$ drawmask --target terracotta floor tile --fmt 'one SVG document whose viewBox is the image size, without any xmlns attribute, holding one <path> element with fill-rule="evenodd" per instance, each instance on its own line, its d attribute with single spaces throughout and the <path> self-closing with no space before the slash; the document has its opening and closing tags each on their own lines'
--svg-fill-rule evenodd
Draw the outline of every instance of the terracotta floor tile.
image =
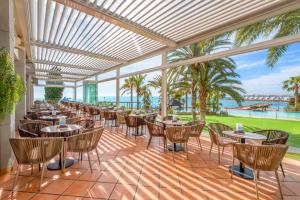
<svg viewBox="0 0 300 200">
<path fill-rule="evenodd" d="M 135 196 L 135 200 L 142 200 L 149 199 L 154 200 L 159 198 L 159 188 L 157 187 L 150 187 L 139 185 L 136 192 Z"/>
<path fill-rule="evenodd" d="M 160 182 L 159 175 L 151 174 L 141 174 L 139 180 L 138 185 L 145 186 L 150 186 L 152 187 L 159 186 L 159 180 Z"/>
<path fill-rule="evenodd" d="M 8 196 L 5 197 L 5 199 L 10 200 L 16 200 L 20 199 L 25 200 L 31 199 L 35 194 L 36 193 L 19 192 L 15 192 L 14 190 L 13 194 L 11 191 L 8 195 Z"/>
<path fill-rule="evenodd" d="M 86 193 L 89 192 L 90 188 L 95 184 L 94 182 L 84 181 L 77 181 L 75 182 L 69 187 L 68 188 L 63 194 L 64 195 L 68 195 L 81 196 L 85 196 Z"/>
<path fill-rule="evenodd" d="M 83 154 L 83 160 L 77 161 L 77 154 L 68 153 L 68 157 L 75 157 L 75 163 L 62 174 L 60 170 L 45 170 L 44 185 L 39 193 L 40 173 L 36 165 L 32 176 L 30 166 L 23 166 L 21 174 L 18 179 L 14 194 L 10 192 L 16 168 L 15 163 L 14 170 L 9 173 L 0 176 L 0 199 L 56 199 L 63 200 L 128 199 L 143 200 L 168 199 L 223 200 L 251 200 L 256 198 L 253 180 L 246 180 L 235 176 L 231 180 L 228 168 L 231 164 L 231 149 L 227 148 L 221 159 L 221 165 L 218 164 L 216 147 L 209 156 L 210 138 L 201 137 L 202 151 L 193 138 L 189 143 L 189 159 L 187 160 L 183 152 L 175 152 L 175 162 L 173 162 L 172 153 L 168 151 L 163 152 L 162 143 L 157 138 L 153 139 L 150 149 L 146 149 L 149 137 L 149 132 L 142 137 L 126 136 L 112 128 L 112 131 L 106 129 L 101 138 L 98 148 L 101 153 L 101 164 L 99 165 L 95 152 L 91 153 L 93 173 L 90 172 L 87 155 Z M 300 200 L 300 162 L 285 158 L 283 164 L 286 174 L 284 179 L 279 169 L 280 179 L 285 200 Z M 274 200 L 280 199 L 274 172 L 261 172 L 258 186 L 260 200 Z M 101 124 L 96 121 L 97 127 Z M 208 135 L 205 131 L 203 135 Z"/>
<path fill-rule="evenodd" d="M 110 199 L 126 200 L 130 200 L 134 198 L 136 192 L 136 188 L 138 188 L 134 185 L 131 185 L 117 184 L 114 189 L 110 197 Z"/>
<path fill-rule="evenodd" d="M 59 196 L 58 195 L 46 194 L 37 194 L 30 200 L 56 200 Z"/>
<path fill-rule="evenodd" d="M 93 172 L 92 172 L 89 170 L 85 171 L 78 179 L 78 180 L 87 181 L 94 181 L 98 180 L 98 179 L 102 173 L 102 171 L 97 170 L 93 170 Z"/>
<path fill-rule="evenodd" d="M 61 196 L 56 200 L 81 200 L 85 197 L 81 197 L 69 196 Z"/>
<path fill-rule="evenodd" d="M 103 171 L 103 172 L 99 179 L 98 178 L 98 182 L 104 182 L 117 183 L 118 180 L 121 174 L 121 172 L 117 172 Z"/>
<path fill-rule="evenodd" d="M 166 176 L 162 175 L 164 176 L 160 176 L 159 185 L 162 188 L 180 188 L 180 185 L 179 180 L 177 176 Z"/>
<path fill-rule="evenodd" d="M 113 190 L 115 186 L 115 184 L 111 183 L 96 183 L 90 190 L 89 192 L 85 194 L 86 197 L 99 198 L 109 198 L 109 197 Z"/>
<path fill-rule="evenodd" d="M 71 180 L 67 180 L 59 179 L 60 180 L 56 180 L 51 183 L 41 191 L 41 193 L 56 194 L 61 194 L 75 181 Z"/>
<path fill-rule="evenodd" d="M 122 184 L 126 184 L 137 185 L 138 183 L 138 182 L 140 175 L 139 173 L 131 173 L 123 172 L 118 181 L 118 183 Z"/>
<path fill-rule="evenodd" d="M 171 200 L 169 199 L 176 200 L 182 200 L 183 198 L 181 189 L 171 188 L 160 188 L 159 193 L 159 199 L 162 200 Z"/>
</svg>

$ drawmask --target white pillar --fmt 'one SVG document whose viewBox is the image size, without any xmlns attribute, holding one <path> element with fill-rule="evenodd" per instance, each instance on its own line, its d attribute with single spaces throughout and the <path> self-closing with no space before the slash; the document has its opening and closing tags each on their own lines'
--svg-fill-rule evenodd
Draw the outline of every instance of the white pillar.
<svg viewBox="0 0 300 200">
<path fill-rule="evenodd" d="M 25 82 L 26 80 L 26 72 L 25 51 L 18 48 L 17 59 L 15 59 L 15 69 L 16 73 L 18 73 Z M 23 118 L 26 114 L 26 94 L 24 94 L 21 100 L 17 105 L 16 107 L 15 118 L 16 127 L 18 127 L 20 119 L 24 119 Z"/>
<path fill-rule="evenodd" d="M 14 64 L 14 27 L 13 4 L 13 0 L 0 0 L 0 48 L 5 47 L 10 54 L 12 64 Z M 7 115 L 1 122 L 0 125 L 0 173 L 7 172 L 9 171 L 11 166 L 12 160 L 12 153 L 11 149 L 9 145 L 9 138 L 14 137 L 15 135 L 15 113 Z"/>
<path fill-rule="evenodd" d="M 166 69 L 163 69 L 162 72 L 162 78 L 161 95 L 161 113 L 162 117 L 168 116 L 167 115 L 167 73 Z M 167 64 L 167 52 L 164 52 L 162 55 L 162 65 Z"/>
<path fill-rule="evenodd" d="M 76 92 L 77 86 L 76 88 L 76 84 L 75 82 L 75 87 L 73 87 L 74 91 L 73 98 L 74 101 L 76 101 L 77 91 Z"/>
<path fill-rule="evenodd" d="M 117 78 L 116 79 L 116 107 L 119 107 L 120 101 L 120 78 L 119 80 L 120 72 L 120 68 L 117 68 L 116 73 Z"/>
</svg>

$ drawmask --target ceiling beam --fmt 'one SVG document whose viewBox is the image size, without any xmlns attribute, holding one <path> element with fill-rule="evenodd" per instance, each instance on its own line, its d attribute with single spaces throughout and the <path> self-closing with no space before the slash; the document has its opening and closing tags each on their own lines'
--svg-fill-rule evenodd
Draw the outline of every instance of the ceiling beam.
<svg viewBox="0 0 300 200">
<path fill-rule="evenodd" d="M 78 78 L 72 77 L 59 77 L 59 80 L 58 77 L 57 76 L 49 75 L 45 75 L 35 74 L 34 77 L 39 79 L 42 78 L 46 78 L 50 79 L 49 78 L 53 80 L 58 80 L 58 81 L 63 80 L 68 80 L 74 82 L 78 80 Z"/>
<path fill-rule="evenodd" d="M 300 34 L 294 34 L 296 35 L 282 37 L 272 40 L 257 43 L 246 46 L 240 47 L 211 54 L 197 57 L 185 60 L 183 60 L 172 63 L 165 64 L 151 68 L 139 71 L 126 74 L 117 77 L 107 78 L 97 82 L 104 82 L 113 80 L 117 78 L 123 78 L 139 74 L 151 73 L 152 72 L 164 69 L 176 68 L 176 67 L 188 65 L 196 63 L 205 62 L 221 58 L 233 56 L 260 50 L 267 49 L 273 47 L 300 42 Z"/>
<path fill-rule="evenodd" d="M 53 0 L 56 1 L 56 2 L 80 11 L 100 19 L 104 21 L 135 33 L 141 35 L 146 38 L 156 41 L 162 44 L 170 47 L 174 47 L 176 46 L 176 42 L 170 39 L 147 28 L 142 26 L 139 24 L 129 20 L 128 19 L 111 12 L 100 7 L 94 4 L 90 3 L 86 1 L 72 0 Z"/>
<path fill-rule="evenodd" d="M 76 65 L 63 63 L 55 62 L 48 61 L 36 60 L 35 59 L 31 61 L 34 63 L 36 63 L 50 65 L 61 67 L 65 67 L 77 69 L 81 69 L 85 70 L 96 71 L 98 72 L 101 71 L 101 68 L 92 68 L 80 65 Z"/>
<path fill-rule="evenodd" d="M 221 26 L 215 27 L 215 28 L 202 33 L 183 40 L 179 41 L 175 47 L 167 47 L 161 48 L 143 55 L 130 60 L 127 63 L 114 66 L 86 77 L 84 79 L 120 68 L 136 62 L 138 62 L 151 57 L 161 54 L 166 51 L 174 50 L 174 49 L 183 47 L 208 38 L 240 28 L 254 23 L 265 19 L 269 17 L 275 16 L 289 12 L 300 8 L 300 0 L 284 0 L 280 1 L 274 5 L 267 7 L 263 9 L 257 10 L 249 15 L 242 18 L 244 19 L 231 21 Z"/>
<path fill-rule="evenodd" d="M 31 45 L 34 46 L 46 48 L 56 50 L 65 52 L 70 53 L 87 56 L 90 57 L 98 59 L 105 60 L 117 63 L 124 63 L 128 62 L 126 60 L 113 57 L 99 54 L 82 50 L 74 48 L 67 47 L 65 46 L 57 45 L 49 43 L 36 41 L 31 41 Z"/>
<path fill-rule="evenodd" d="M 69 75 L 80 76 L 87 76 L 88 74 L 79 73 L 67 72 L 60 71 L 50 70 L 36 69 L 35 68 L 35 72 L 42 72 L 57 73 Z"/>
</svg>

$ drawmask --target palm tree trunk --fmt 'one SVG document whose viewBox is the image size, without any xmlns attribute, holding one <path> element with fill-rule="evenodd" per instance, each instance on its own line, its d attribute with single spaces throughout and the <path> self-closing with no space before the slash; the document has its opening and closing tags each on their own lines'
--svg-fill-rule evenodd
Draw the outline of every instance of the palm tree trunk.
<svg viewBox="0 0 300 200">
<path fill-rule="evenodd" d="M 131 98 L 130 103 L 130 107 L 132 111 L 133 105 L 133 88 L 131 86 L 131 90 L 130 93 L 131 97 L 130 100 Z"/>
<path fill-rule="evenodd" d="M 206 101 L 207 93 L 203 91 L 200 91 L 199 99 L 200 101 L 200 119 L 205 121 L 206 111 Z"/>
<path fill-rule="evenodd" d="M 196 105 L 196 90 L 192 89 L 191 95 L 192 97 L 192 114 L 193 120 L 196 120 L 196 111 L 195 113 Z"/>
<path fill-rule="evenodd" d="M 188 109 L 188 92 L 186 92 L 185 95 L 185 101 L 186 113 Z"/>
<path fill-rule="evenodd" d="M 294 105 L 295 109 L 297 109 L 297 105 L 299 101 L 299 93 L 298 95 L 299 86 L 296 84 L 295 83 L 294 90 L 294 101 L 295 99 Z"/>
</svg>

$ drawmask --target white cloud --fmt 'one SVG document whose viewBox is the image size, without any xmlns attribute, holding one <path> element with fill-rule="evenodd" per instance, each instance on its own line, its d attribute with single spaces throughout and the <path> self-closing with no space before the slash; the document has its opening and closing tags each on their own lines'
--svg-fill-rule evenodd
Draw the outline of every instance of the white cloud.
<svg viewBox="0 0 300 200">
<path fill-rule="evenodd" d="M 244 63 L 240 63 L 242 64 L 237 63 L 237 69 L 249 69 L 254 68 L 260 65 L 264 65 L 265 63 L 265 59 L 261 59 L 263 60 L 260 60 L 256 62 Z"/>
<path fill-rule="evenodd" d="M 259 76 L 259 77 L 242 81 L 243 87 L 247 92 L 249 94 L 263 94 L 267 95 L 274 94 L 287 94 L 287 92 L 281 89 L 282 87 L 282 82 L 290 77 L 300 75 L 300 65 L 297 66 L 288 68 L 286 68 L 282 69 L 278 72 Z"/>
</svg>

